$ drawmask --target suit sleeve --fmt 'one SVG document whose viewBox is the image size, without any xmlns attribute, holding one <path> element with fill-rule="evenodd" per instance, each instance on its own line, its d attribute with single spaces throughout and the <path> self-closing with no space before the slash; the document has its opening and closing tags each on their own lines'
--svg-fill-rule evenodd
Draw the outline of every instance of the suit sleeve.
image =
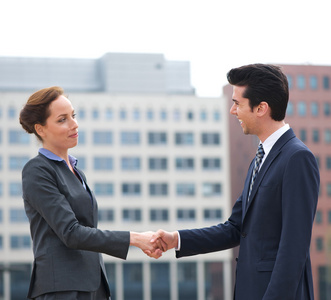
<svg viewBox="0 0 331 300">
<path fill-rule="evenodd" d="M 79 223 L 68 201 L 64 195 L 60 193 L 55 179 L 57 175 L 55 171 L 46 165 L 39 164 L 31 161 L 24 167 L 22 174 L 23 196 L 25 203 L 25 208 L 30 219 L 30 226 L 35 228 L 32 231 L 32 239 L 34 234 L 39 234 L 39 236 L 46 236 L 49 234 L 55 234 L 68 248 L 101 252 L 113 256 L 125 259 L 128 251 L 130 239 L 130 233 L 126 231 L 110 231 L 84 226 Z"/>
<path fill-rule="evenodd" d="M 290 299 L 294 299 L 300 280 L 304 280 L 306 263 L 309 263 L 309 252 L 313 222 L 317 204 L 319 185 L 319 174 L 316 160 L 312 153 L 306 150 L 302 150 L 292 154 L 284 171 L 282 187 L 282 229 L 278 252 L 269 285 L 262 300 Z"/>
<path fill-rule="evenodd" d="M 208 253 L 228 249 L 239 245 L 242 213 L 242 197 L 240 196 L 237 200 L 233 208 L 230 218 L 224 223 L 209 227 L 198 229 L 193 229 L 181 230 L 179 231 L 181 242 L 181 246 L 180 251 L 176 251 L 176 257 L 178 258 L 182 257 Z"/>
</svg>

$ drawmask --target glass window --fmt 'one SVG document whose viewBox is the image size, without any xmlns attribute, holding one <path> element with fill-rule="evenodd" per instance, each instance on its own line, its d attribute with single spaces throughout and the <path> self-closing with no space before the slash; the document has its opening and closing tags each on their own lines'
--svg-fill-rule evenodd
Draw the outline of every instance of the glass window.
<svg viewBox="0 0 331 300">
<path fill-rule="evenodd" d="M 203 109 L 200 113 L 200 120 L 202 121 L 206 121 L 207 119 L 207 112 L 204 110 Z"/>
<path fill-rule="evenodd" d="M 31 246 L 31 240 L 29 235 L 12 235 L 10 238 L 10 245 L 11 249 L 29 249 Z"/>
<path fill-rule="evenodd" d="M 326 166 L 327 170 L 331 170 L 331 157 L 329 156 L 327 157 L 326 158 Z"/>
<path fill-rule="evenodd" d="M 196 263 L 194 262 L 179 262 L 178 265 L 178 299 L 185 300 L 196 300 L 198 299 L 197 290 L 198 283 L 197 282 L 197 274 Z"/>
<path fill-rule="evenodd" d="M 123 109 L 121 109 L 119 113 L 119 116 L 120 120 L 126 120 L 127 116 L 127 112 Z"/>
<path fill-rule="evenodd" d="M 286 114 L 289 116 L 293 116 L 294 112 L 294 104 L 292 102 L 288 102 Z"/>
<path fill-rule="evenodd" d="M 125 132 L 121 132 L 121 144 L 124 145 L 136 145 L 140 144 L 140 132 L 134 131 L 123 131 Z"/>
<path fill-rule="evenodd" d="M 10 196 L 21 196 L 22 194 L 22 187 L 21 182 L 10 182 L 9 185 L 9 192 Z"/>
<path fill-rule="evenodd" d="M 221 159 L 219 158 L 202 158 L 202 166 L 203 170 L 220 170 L 221 168 Z"/>
<path fill-rule="evenodd" d="M 13 223 L 26 223 L 28 222 L 28 218 L 27 217 L 24 209 L 10 209 L 10 222 Z"/>
<path fill-rule="evenodd" d="M 298 89 L 302 90 L 305 89 L 305 79 L 304 75 L 298 75 L 297 78 L 297 85 Z"/>
<path fill-rule="evenodd" d="M 176 160 L 176 169 L 179 170 L 194 170 L 194 158 L 189 158 L 177 157 Z"/>
<path fill-rule="evenodd" d="M 195 184 L 193 183 L 177 183 L 176 186 L 176 195 L 179 196 L 194 196 L 195 194 Z"/>
<path fill-rule="evenodd" d="M 94 157 L 94 170 L 113 170 L 113 158 L 111 157 L 106 156 L 102 156 L 100 157 Z"/>
<path fill-rule="evenodd" d="M 203 146 L 204 145 L 220 145 L 220 133 L 202 133 L 201 137 Z"/>
<path fill-rule="evenodd" d="M 317 237 L 316 240 L 316 250 L 319 252 L 323 251 L 324 247 L 324 242 L 322 237 Z"/>
<path fill-rule="evenodd" d="M 328 224 L 331 224 L 331 210 L 329 210 L 328 213 Z"/>
<path fill-rule="evenodd" d="M 289 89 L 293 88 L 293 79 L 292 75 L 287 75 L 288 85 Z"/>
<path fill-rule="evenodd" d="M 1 208 L 0 210 L 0 223 L 4 222 L 3 221 L 3 213 Z"/>
<path fill-rule="evenodd" d="M 92 110 L 92 119 L 96 120 L 99 119 L 99 110 L 95 108 Z"/>
<path fill-rule="evenodd" d="M 160 119 L 164 121 L 167 120 L 167 111 L 165 110 L 161 110 L 160 113 Z"/>
<path fill-rule="evenodd" d="M 30 140 L 30 136 L 28 134 L 21 130 L 9 130 L 9 144 L 29 144 Z"/>
<path fill-rule="evenodd" d="M 167 196 L 168 194 L 168 184 L 166 183 L 150 183 L 149 186 L 149 192 L 150 196 Z"/>
<path fill-rule="evenodd" d="M 144 287 L 143 282 L 143 268 L 142 263 L 127 263 L 123 264 L 123 284 L 124 300 L 131 300 L 144 299 L 144 295 L 143 291 Z"/>
<path fill-rule="evenodd" d="M 114 116 L 113 110 L 110 108 L 106 108 L 105 113 L 105 119 L 108 120 L 113 120 Z"/>
<path fill-rule="evenodd" d="M 312 133 L 313 137 L 313 141 L 314 143 L 318 143 L 320 139 L 319 134 L 319 130 L 317 129 L 313 129 Z"/>
<path fill-rule="evenodd" d="M 109 145 L 113 143 L 113 133 L 110 131 L 94 131 L 93 134 L 93 143 L 96 145 Z"/>
<path fill-rule="evenodd" d="M 14 119 L 16 114 L 16 111 L 14 107 L 9 107 L 8 110 L 8 118 L 10 119 Z"/>
<path fill-rule="evenodd" d="M 106 182 L 102 183 L 100 182 L 98 182 L 94 184 L 94 193 L 99 196 L 110 196 L 114 194 L 114 188 L 113 183 Z"/>
<path fill-rule="evenodd" d="M 149 145 L 166 145 L 167 143 L 167 133 L 165 132 L 148 132 L 148 141 Z"/>
<path fill-rule="evenodd" d="M 149 109 L 150 110 L 147 110 L 146 116 L 147 120 L 152 121 L 154 118 L 154 114 L 153 110 Z"/>
<path fill-rule="evenodd" d="M 220 221 L 222 217 L 222 210 L 220 209 L 204 209 L 203 214 L 205 222 L 206 221 L 216 221 L 216 220 Z"/>
<path fill-rule="evenodd" d="M 98 212 L 98 220 L 101 222 L 113 222 L 115 220 L 115 216 L 114 211 L 113 209 L 99 209 Z"/>
<path fill-rule="evenodd" d="M 327 196 L 330 197 L 331 197 L 331 183 L 327 183 Z"/>
<path fill-rule="evenodd" d="M 0 248 L 2 251 L 3 247 L 3 238 L 1 234 L 0 236 Z M 0 277 L 0 296 L 4 296 L 3 295 L 1 292 L 3 291 L 3 288 L 1 288 L 1 274 Z"/>
<path fill-rule="evenodd" d="M 138 222 L 142 220 L 141 211 L 140 209 L 123 209 L 122 214 L 123 221 L 130 222 Z"/>
<path fill-rule="evenodd" d="M 325 134 L 325 142 L 326 144 L 330 144 L 331 142 L 331 129 L 325 129 L 324 136 Z"/>
<path fill-rule="evenodd" d="M 298 109 L 298 115 L 301 116 L 306 116 L 307 112 L 307 110 L 306 103 L 302 101 L 300 102 L 299 102 L 297 107 Z"/>
<path fill-rule="evenodd" d="M 17 263 L 9 265 L 10 273 L 10 290 L 11 300 L 17 300 L 26 299 L 26 292 L 29 288 L 31 273 L 31 264 L 28 264 Z"/>
<path fill-rule="evenodd" d="M 171 299 L 171 295 L 170 293 L 171 289 L 170 280 L 170 264 L 168 263 L 150 263 L 151 283 L 151 300 L 169 300 Z"/>
<path fill-rule="evenodd" d="M 193 145 L 194 143 L 194 136 L 192 132 L 185 132 L 181 133 L 175 133 L 175 141 L 176 145 Z"/>
<path fill-rule="evenodd" d="M 322 219 L 322 211 L 318 210 L 317 209 L 315 217 L 315 221 L 317 224 L 321 224 L 323 220 Z"/>
<path fill-rule="evenodd" d="M 173 114 L 173 118 L 175 121 L 179 121 L 181 119 L 181 115 L 180 110 L 176 109 L 177 110 L 174 110 Z"/>
<path fill-rule="evenodd" d="M 79 109 L 78 110 L 77 115 L 78 119 L 82 120 L 85 119 L 86 115 L 86 111 L 82 108 L 81 108 Z"/>
<path fill-rule="evenodd" d="M 214 121 L 220 121 L 221 117 L 221 115 L 220 111 L 216 110 L 215 112 L 214 110 L 213 117 L 214 117 Z"/>
<path fill-rule="evenodd" d="M 306 129 L 300 129 L 299 133 L 299 137 L 302 142 L 306 142 L 307 140 L 307 133 Z"/>
<path fill-rule="evenodd" d="M 149 170 L 167 170 L 167 158 L 159 157 L 161 158 L 149 158 Z"/>
<path fill-rule="evenodd" d="M 192 111 L 188 111 L 187 114 L 187 118 L 190 122 L 191 121 L 194 119 L 194 113 Z"/>
<path fill-rule="evenodd" d="M 313 90 L 317 90 L 318 86 L 318 80 L 316 75 L 311 75 L 309 78 L 310 88 Z"/>
<path fill-rule="evenodd" d="M 327 90 L 330 88 L 330 83 L 329 76 L 323 76 L 323 88 Z"/>
<path fill-rule="evenodd" d="M 326 116 L 330 116 L 331 112 L 331 104 L 329 102 L 325 102 L 324 105 L 324 115 Z"/>
<path fill-rule="evenodd" d="M 225 287 L 224 286 L 224 278 L 223 263 L 221 262 L 207 262 L 206 261 L 204 270 L 205 270 L 204 278 L 205 282 L 205 298 L 203 299 L 213 299 L 224 300 Z"/>
<path fill-rule="evenodd" d="M 195 210 L 193 209 L 178 209 L 177 212 L 177 220 L 180 221 L 194 221 L 196 217 L 195 214 Z"/>
<path fill-rule="evenodd" d="M 86 143 L 86 132 L 83 130 L 79 130 L 78 144 L 81 145 L 85 145 Z"/>
<path fill-rule="evenodd" d="M 141 185 L 138 183 L 123 183 L 122 186 L 122 195 L 127 196 L 140 196 L 141 192 Z"/>
<path fill-rule="evenodd" d="M 319 107 L 317 102 L 312 102 L 311 105 L 311 112 L 312 116 L 316 116 L 315 117 L 319 115 Z"/>
<path fill-rule="evenodd" d="M 138 109 L 134 109 L 133 112 L 133 120 L 137 121 L 140 120 L 141 116 L 140 115 L 140 110 Z"/>
<path fill-rule="evenodd" d="M 203 183 L 203 196 L 204 196 L 208 197 L 217 196 L 221 195 L 221 191 L 222 191 L 220 183 L 211 183 L 207 182 L 209 183 Z"/>
<path fill-rule="evenodd" d="M 150 212 L 150 219 L 152 222 L 167 221 L 169 220 L 169 214 L 168 209 L 151 209 Z"/>
<path fill-rule="evenodd" d="M 29 158 L 28 156 L 10 156 L 9 159 L 9 169 L 12 170 L 22 170 L 25 164 L 28 162 Z"/>
<path fill-rule="evenodd" d="M 135 171 L 140 170 L 141 166 L 140 162 L 140 158 L 138 157 L 122 157 L 121 160 L 121 169 L 123 170 L 130 171 Z"/>
</svg>

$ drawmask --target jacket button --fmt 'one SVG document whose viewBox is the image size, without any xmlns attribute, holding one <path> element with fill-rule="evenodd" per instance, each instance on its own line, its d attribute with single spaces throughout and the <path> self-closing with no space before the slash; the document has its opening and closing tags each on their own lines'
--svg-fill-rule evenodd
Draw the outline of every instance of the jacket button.
<svg viewBox="0 0 331 300">
<path fill-rule="evenodd" d="M 243 237 L 241 238 L 245 238 L 247 236 L 246 232 L 242 232 L 241 236 Z"/>
</svg>

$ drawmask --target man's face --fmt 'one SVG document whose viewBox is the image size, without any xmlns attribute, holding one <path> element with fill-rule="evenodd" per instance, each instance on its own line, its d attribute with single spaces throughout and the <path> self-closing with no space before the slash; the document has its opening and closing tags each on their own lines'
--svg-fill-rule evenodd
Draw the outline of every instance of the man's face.
<svg viewBox="0 0 331 300">
<path fill-rule="evenodd" d="M 256 134 L 256 120 L 255 111 L 254 109 L 252 110 L 249 104 L 249 99 L 243 97 L 246 87 L 240 86 L 233 86 L 233 94 L 232 96 L 233 104 L 230 110 L 230 113 L 235 116 L 236 116 L 243 130 L 244 134 Z"/>
</svg>

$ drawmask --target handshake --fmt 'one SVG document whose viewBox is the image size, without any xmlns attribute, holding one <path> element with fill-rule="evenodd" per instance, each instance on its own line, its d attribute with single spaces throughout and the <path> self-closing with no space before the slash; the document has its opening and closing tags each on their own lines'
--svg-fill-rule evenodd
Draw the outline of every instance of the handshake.
<svg viewBox="0 0 331 300">
<path fill-rule="evenodd" d="M 157 259 L 162 256 L 162 253 L 170 249 L 178 247 L 178 232 L 176 231 L 172 232 L 168 232 L 163 230 L 159 230 L 156 232 L 146 232 L 140 233 L 134 232 L 130 232 L 130 245 L 138 247 L 146 254 L 150 257 Z"/>
</svg>

